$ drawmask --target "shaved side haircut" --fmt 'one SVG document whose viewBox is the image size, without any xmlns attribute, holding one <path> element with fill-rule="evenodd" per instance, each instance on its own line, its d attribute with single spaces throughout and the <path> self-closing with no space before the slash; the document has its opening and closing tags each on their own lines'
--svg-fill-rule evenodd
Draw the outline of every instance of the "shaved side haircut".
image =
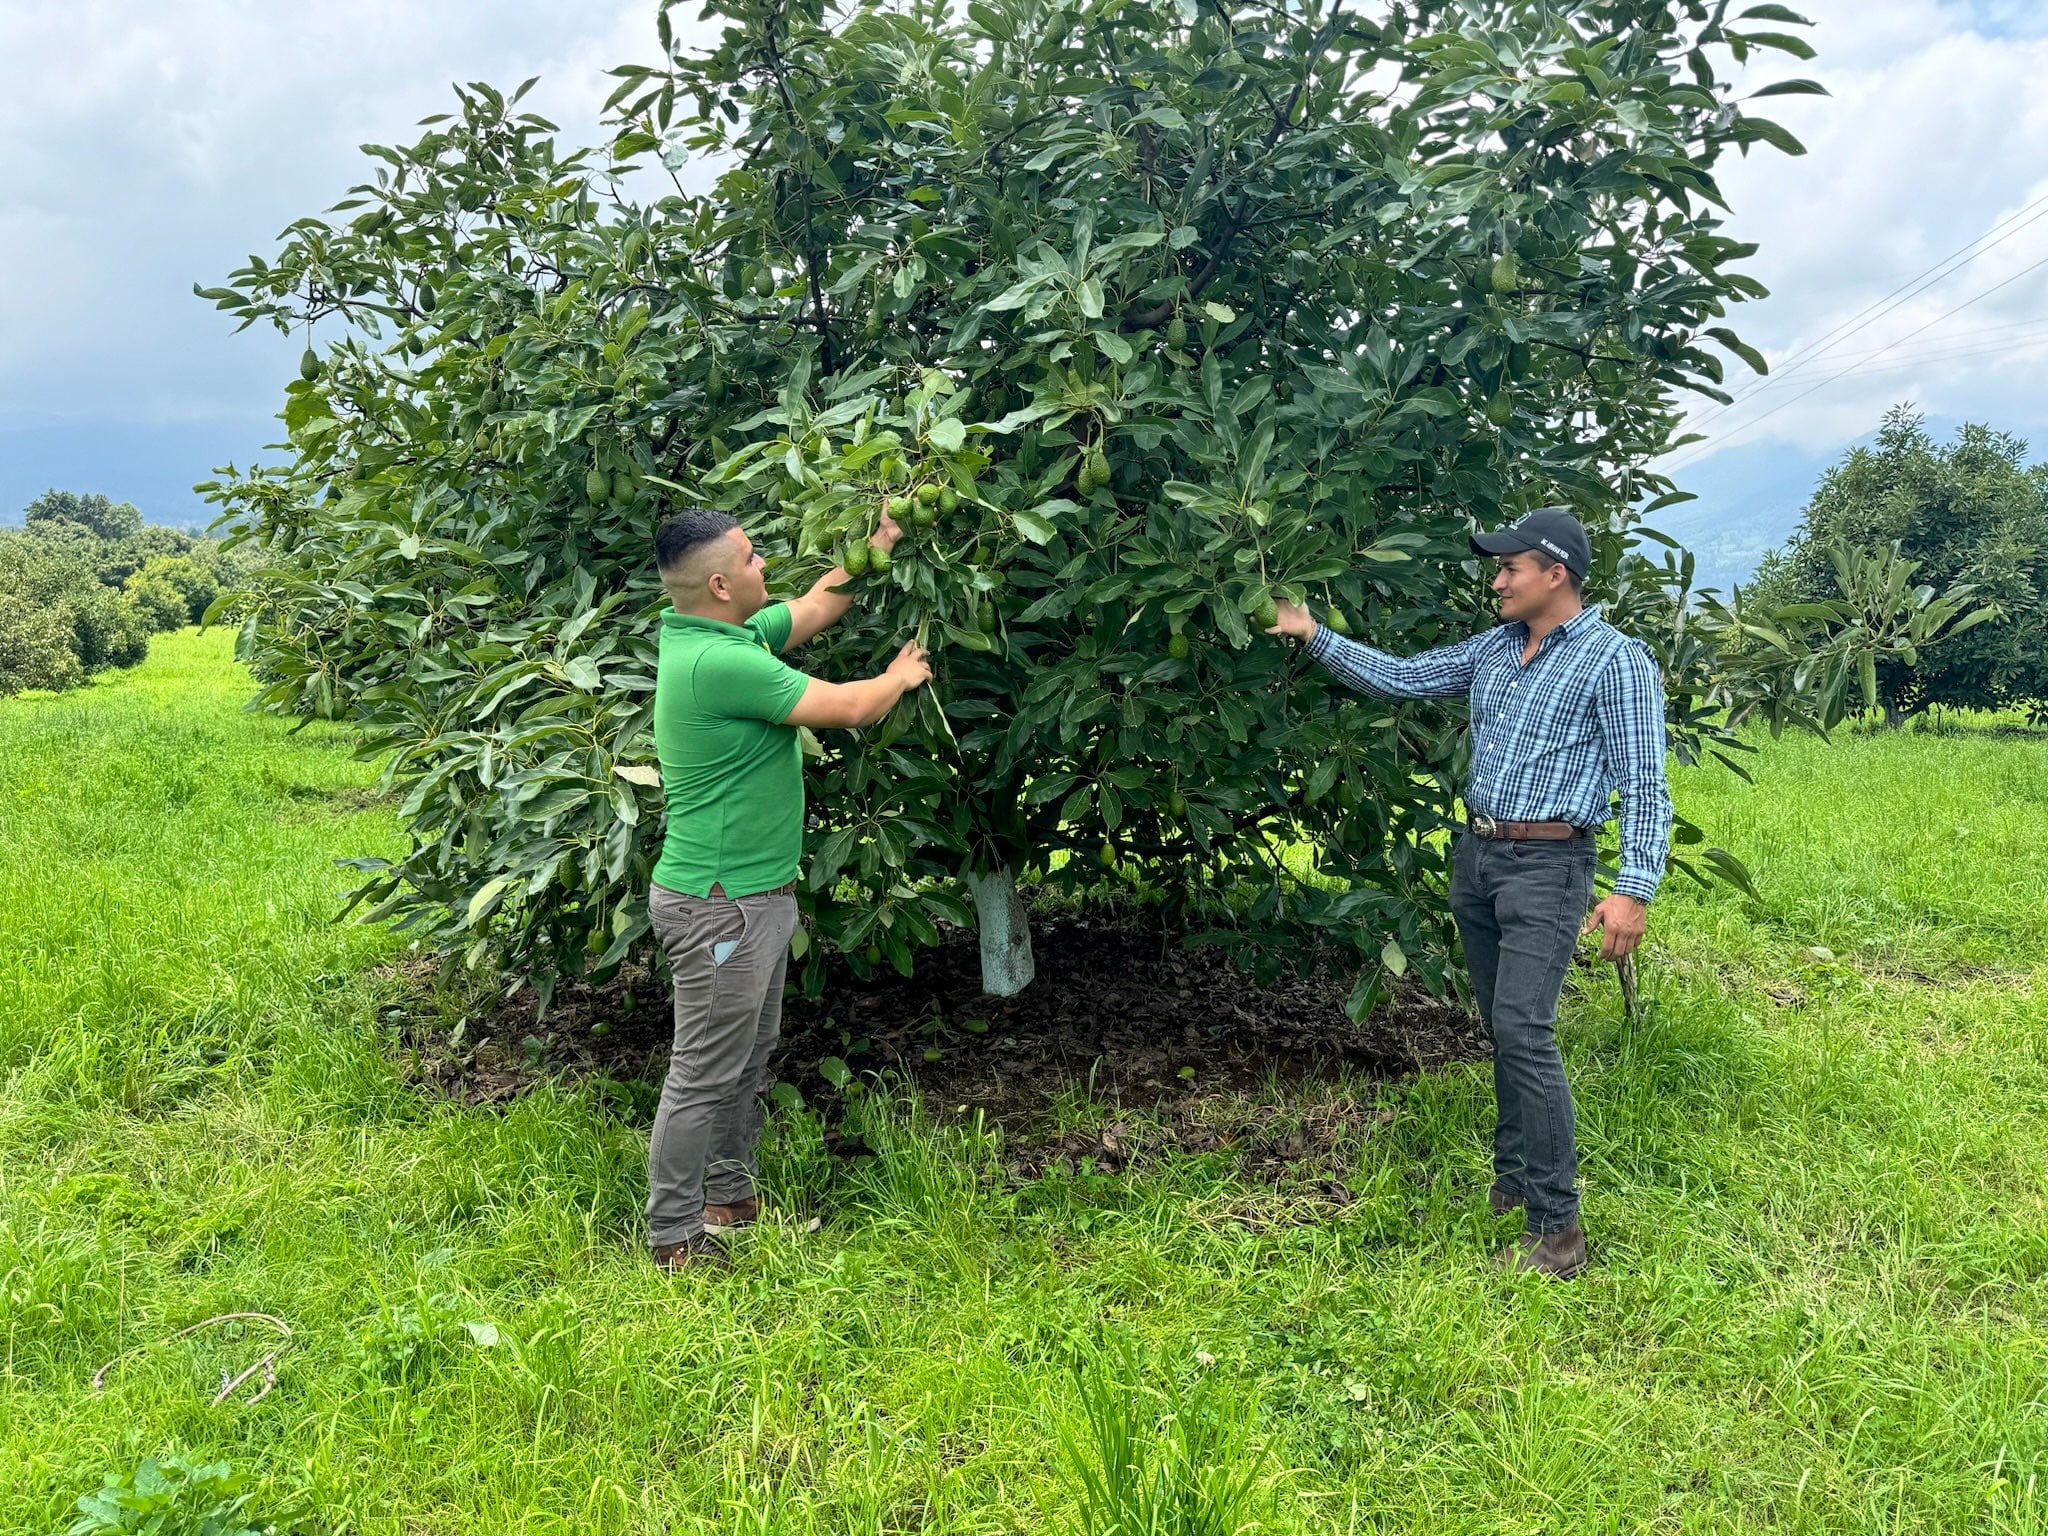
<svg viewBox="0 0 2048 1536">
<path fill-rule="evenodd" d="M 739 527 L 737 520 L 728 514 L 703 508 L 692 508 L 670 517 L 659 526 L 655 539 L 657 566 L 665 581 L 687 583 L 702 579 L 710 573 L 704 569 L 704 558 L 725 535 Z"/>
</svg>

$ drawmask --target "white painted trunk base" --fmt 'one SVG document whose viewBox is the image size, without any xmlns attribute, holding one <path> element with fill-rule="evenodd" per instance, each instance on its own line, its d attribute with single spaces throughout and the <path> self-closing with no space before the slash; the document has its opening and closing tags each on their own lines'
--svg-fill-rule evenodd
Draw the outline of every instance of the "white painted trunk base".
<svg viewBox="0 0 2048 1536">
<path fill-rule="evenodd" d="M 1035 977 L 1035 965 L 1026 909 L 1016 890 L 1014 876 L 1007 867 L 988 872 L 964 875 L 976 909 L 984 990 L 993 995 L 1007 997 L 1020 993 Z"/>
</svg>

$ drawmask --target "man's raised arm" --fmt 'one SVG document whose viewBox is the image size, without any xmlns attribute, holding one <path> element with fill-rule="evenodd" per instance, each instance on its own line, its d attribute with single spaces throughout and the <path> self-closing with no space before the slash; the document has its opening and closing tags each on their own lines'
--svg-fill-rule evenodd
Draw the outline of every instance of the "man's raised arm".
<svg viewBox="0 0 2048 1536">
<path fill-rule="evenodd" d="M 791 624 L 790 634 L 782 649 L 788 650 L 800 645 L 843 617 L 850 607 L 853 597 L 846 584 L 852 579 L 843 568 L 835 568 L 822 576 L 803 596 L 787 601 Z M 881 550 L 893 550 L 902 530 L 892 517 L 884 514 L 877 530 L 869 541 L 871 547 Z"/>
<path fill-rule="evenodd" d="M 1389 698 L 1448 697 L 1469 692 L 1477 649 L 1483 635 L 1450 646 L 1429 650 L 1407 658 L 1397 658 L 1348 639 L 1316 623 L 1304 606 L 1290 603 L 1278 604 L 1278 620 L 1267 633 L 1292 635 L 1306 642 L 1306 653 L 1326 667 L 1341 682 L 1356 691 Z"/>
</svg>

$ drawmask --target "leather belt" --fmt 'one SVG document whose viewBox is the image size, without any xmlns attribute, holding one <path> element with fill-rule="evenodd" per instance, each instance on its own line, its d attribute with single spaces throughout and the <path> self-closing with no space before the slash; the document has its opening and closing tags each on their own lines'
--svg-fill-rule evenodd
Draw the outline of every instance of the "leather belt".
<svg viewBox="0 0 2048 1536">
<path fill-rule="evenodd" d="M 1491 839 L 1560 841 L 1575 838 L 1583 834 L 1585 829 L 1564 821 L 1505 821 L 1481 814 L 1468 814 L 1465 825 L 1467 830 L 1480 837 Z"/>
<path fill-rule="evenodd" d="M 793 895 L 798 888 L 798 879 L 793 879 L 783 886 L 771 891 L 760 892 L 755 894 L 772 896 Z M 721 883 L 714 882 L 707 892 L 708 897 L 712 899 L 727 899 Z"/>
</svg>

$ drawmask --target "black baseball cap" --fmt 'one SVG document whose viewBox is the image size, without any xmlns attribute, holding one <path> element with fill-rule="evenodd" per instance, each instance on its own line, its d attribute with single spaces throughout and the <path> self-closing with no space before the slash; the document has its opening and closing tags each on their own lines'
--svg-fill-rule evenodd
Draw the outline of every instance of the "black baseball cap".
<svg viewBox="0 0 2048 1536">
<path fill-rule="evenodd" d="M 1470 539 L 1471 550 L 1482 555 L 1501 556 L 1529 550 L 1541 553 L 1562 564 L 1577 578 L 1584 581 L 1590 570 L 1590 542 L 1584 528 L 1570 512 L 1560 506 L 1535 509 L 1507 528 L 1473 534 Z"/>
</svg>

